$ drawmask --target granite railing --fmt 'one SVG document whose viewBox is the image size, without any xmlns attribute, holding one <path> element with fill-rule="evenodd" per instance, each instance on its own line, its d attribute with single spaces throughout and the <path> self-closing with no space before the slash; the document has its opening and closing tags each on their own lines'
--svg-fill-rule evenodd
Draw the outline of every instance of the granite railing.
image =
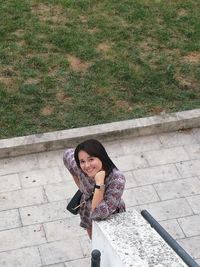
<svg viewBox="0 0 200 267">
<path fill-rule="evenodd" d="M 104 221 L 96 222 L 93 223 L 93 231 L 92 248 L 100 251 L 101 255 L 101 267 L 170 267 L 183 267 L 188 266 L 164 240 L 151 226 L 142 216 L 142 215 L 133 209 L 126 212 L 111 216 L 110 218 Z M 198 264 L 193 266 L 199 266 Z"/>
</svg>

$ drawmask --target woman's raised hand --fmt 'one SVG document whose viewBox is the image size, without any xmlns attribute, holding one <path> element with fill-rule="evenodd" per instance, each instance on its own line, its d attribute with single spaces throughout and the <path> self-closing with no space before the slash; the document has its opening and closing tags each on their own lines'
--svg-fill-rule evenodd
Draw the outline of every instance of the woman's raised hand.
<svg viewBox="0 0 200 267">
<path fill-rule="evenodd" d="M 94 178 L 96 183 L 96 184 L 101 185 L 99 184 L 104 184 L 105 175 L 106 175 L 105 171 L 104 170 L 100 170 L 102 171 L 97 172 Z"/>
</svg>

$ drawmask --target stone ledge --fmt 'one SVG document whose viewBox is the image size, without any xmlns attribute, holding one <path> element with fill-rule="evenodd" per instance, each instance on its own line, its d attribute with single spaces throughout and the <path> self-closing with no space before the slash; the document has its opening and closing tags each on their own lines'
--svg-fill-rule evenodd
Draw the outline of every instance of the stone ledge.
<svg viewBox="0 0 200 267">
<path fill-rule="evenodd" d="M 183 261 L 167 244 L 160 236 L 143 218 L 136 210 L 133 209 L 126 212 L 111 216 L 111 218 L 107 220 L 98 222 L 93 222 L 93 230 L 92 249 L 98 249 L 101 253 L 101 267 L 108 267 L 112 266 L 119 267 L 128 267 L 132 266 L 137 267 L 148 267 L 152 266 L 157 267 L 169 267 L 167 266 L 176 267 L 185 267 L 187 266 Z"/>
<path fill-rule="evenodd" d="M 108 141 L 130 136 L 140 136 L 154 134 L 164 132 L 200 127 L 200 109 L 196 109 L 192 110 L 166 114 L 162 114 L 155 116 L 137 119 L 108 123 L 85 127 L 52 132 L 27 136 L 4 139 L 0 139 L 0 158 L 2 158 L 46 151 L 61 149 L 75 146 L 77 143 L 89 138 L 95 138 L 101 141 Z"/>
</svg>

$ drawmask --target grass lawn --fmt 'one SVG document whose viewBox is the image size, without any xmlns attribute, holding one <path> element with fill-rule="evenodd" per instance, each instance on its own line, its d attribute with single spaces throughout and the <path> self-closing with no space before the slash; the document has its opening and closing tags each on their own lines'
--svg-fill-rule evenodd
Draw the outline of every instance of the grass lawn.
<svg viewBox="0 0 200 267">
<path fill-rule="evenodd" d="M 121 0 L 40 0 L 0 0 L 0 138 L 4 138 L 78 127 L 154 115 L 164 112 L 171 112 L 196 108 L 200 108 L 200 1 L 194 0 Z"/>
</svg>

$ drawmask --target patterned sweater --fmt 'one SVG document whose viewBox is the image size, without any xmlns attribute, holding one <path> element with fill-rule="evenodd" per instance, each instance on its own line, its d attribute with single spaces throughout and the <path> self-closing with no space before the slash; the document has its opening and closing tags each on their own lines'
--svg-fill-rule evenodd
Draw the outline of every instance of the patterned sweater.
<svg viewBox="0 0 200 267">
<path fill-rule="evenodd" d="M 92 220 L 102 220 L 108 218 L 112 214 L 125 211 L 125 204 L 121 197 L 123 193 L 125 185 L 125 178 L 123 174 L 118 170 L 116 168 L 106 177 L 105 182 L 105 186 L 104 199 L 98 204 L 96 208 L 92 211 L 91 206 L 92 200 L 92 196 L 94 189 L 95 183 L 94 179 L 89 177 L 78 167 L 74 158 L 74 149 L 67 149 L 64 153 L 63 160 L 66 167 L 72 175 L 78 177 L 80 182 L 80 189 L 83 193 L 82 200 L 81 198 L 81 203 L 83 203 L 80 208 L 79 212 L 81 220 L 80 226 L 86 229 L 92 227 Z"/>
</svg>

